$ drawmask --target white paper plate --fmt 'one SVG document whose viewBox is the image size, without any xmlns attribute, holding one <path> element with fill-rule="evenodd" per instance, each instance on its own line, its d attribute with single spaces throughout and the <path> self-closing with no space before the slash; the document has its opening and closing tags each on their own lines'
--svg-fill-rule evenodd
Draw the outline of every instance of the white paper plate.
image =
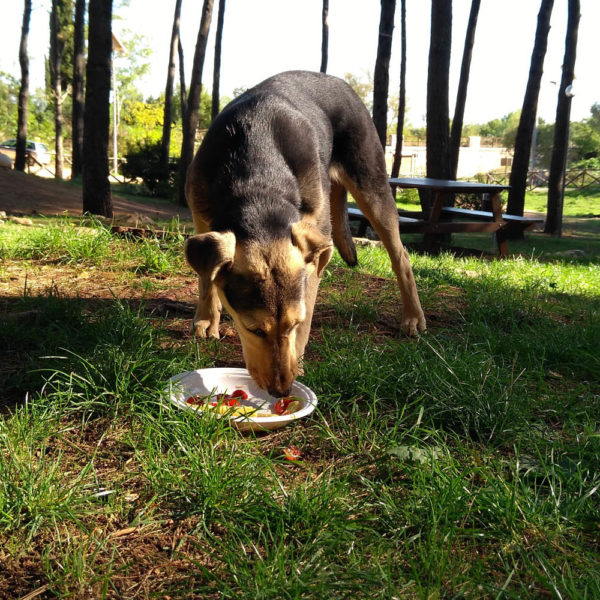
<svg viewBox="0 0 600 600">
<path fill-rule="evenodd" d="M 227 393 L 231 393 L 238 389 L 244 390 L 250 398 L 241 404 L 251 406 L 267 410 L 272 410 L 277 398 L 273 397 L 265 390 L 257 386 L 246 369 L 238 368 L 212 368 L 185 372 L 170 378 L 167 390 L 170 401 L 180 409 L 202 413 L 202 406 L 189 404 L 185 401 L 190 397 L 197 394 L 204 395 Z M 232 417 L 227 417 L 240 431 L 249 431 L 274 430 L 282 427 L 313 412 L 317 404 L 317 398 L 313 391 L 299 382 L 295 381 L 292 386 L 290 394 L 301 398 L 304 403 L 303 409 L 288 415 L 265 417 L 238 416 Z"/>
</svg>

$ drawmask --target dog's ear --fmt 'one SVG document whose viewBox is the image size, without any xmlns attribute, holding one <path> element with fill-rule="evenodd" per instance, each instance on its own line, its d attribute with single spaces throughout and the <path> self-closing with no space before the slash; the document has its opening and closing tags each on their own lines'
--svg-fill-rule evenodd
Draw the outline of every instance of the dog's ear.
<svg viewBox="0 0 600 600">
<path fill-rule="evenodd" d="M 332 242 L 325 237 L 315 226 L 304 221 L 300 221 L 293 224 L 291 230 L 292 238 L 292 242 L 301 252 L 307 265 L 313 263 L 317 271 L 317 275 L 320 277 L 325 267 L 330 260 L 333 252 L 333 247 Z"/>
<path fill-rule="evenodd" d="M 234 257 L 236 242 L 235 236 L 232 232 L 228 231 L 223 233 L 217 232 L 211 232 L 190 237 L 185 244 L 185 254 L 187 261 L 190 265 L 199 275 L 202 281 L 204 295 L 222 268 L 232 263 Z"/>
</svg>

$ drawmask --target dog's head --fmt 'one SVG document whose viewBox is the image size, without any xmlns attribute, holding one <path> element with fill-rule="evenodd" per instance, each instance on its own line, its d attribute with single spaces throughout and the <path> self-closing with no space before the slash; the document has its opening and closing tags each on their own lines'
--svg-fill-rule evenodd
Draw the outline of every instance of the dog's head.
<svg viewBox="0 0 600 600">
<path fill-rule="evenodd" d="M 237 240 L 233 232 L 211 232 L 191 237 L 185 245 L 186 260 L 199 275 L 205 292 L 210 285 L 215 285 L 222 303 L 232 317 L 241 340 L 247 368 L 256 383 L 274 395 L 286 395 L 297 374 L 299 355 L 303 348 L 297 348 L 296 337 L 299 326 L 305 321 L 307 313 L 306 298 L 307 280 L 313 276 L 320 277 L 332 254 L 332 243 L 314 226 L 301 221 L 292 225 L 289 237 L 272 240 Z"/>
</svg>

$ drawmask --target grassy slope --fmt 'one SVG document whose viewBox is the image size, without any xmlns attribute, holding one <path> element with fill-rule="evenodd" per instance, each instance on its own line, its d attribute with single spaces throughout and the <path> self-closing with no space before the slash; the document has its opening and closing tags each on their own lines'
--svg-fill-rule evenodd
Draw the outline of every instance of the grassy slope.
<svg viewBox="0 0 600 600">
<path fill-rule="evenodd" d="M 591 258 L 514 258 L 504 261 L 412 256 L 415 273 L 430 330 L 416 341 L 398 337 L 398 296 L 385 252 L 378 248 L 360 248 L 360 269 L 349 269 L 336 257 L 325 274 L 303 381 L 317 392 L 320 408 L 310 420 L 267 436 L 243 437 L 220 422 L 177 413 L 159 401 L 167 377 L 184 370 L 241 361 L 235 338 L 195 343 L 186 333 L 188 317 L 157 311 L 157 302 L 188 283 L 172 274 L 182 272 L 181 241 L 132 243 L 116 240 L 99 226 L 85 232 L 61 221 L 37 230 L 8 225 L 0 233 L 1 309 L 10 316 L 0 321 L 1 389 L 27 400 L 0 421 L 0 597 L 11 598 L 45 586 L 57 597 L 286 598 L 599 597 L 600 437 L 597 417 L 600 392 L 600 268 Z M 92 283 L 118 280 L 146 296 L 146 305 L 87 292 L 76 296 L 61 277 L 79 280 L 87 273 Z M 286 463 L 281 449 L 293 443 L 304 452 L 301 463 Z M 43 275 L 52 283 L 40 293 L 34 282 Z M 13 283 L 24 268 L 29 275 L 25 285 Z"/>
</svg>

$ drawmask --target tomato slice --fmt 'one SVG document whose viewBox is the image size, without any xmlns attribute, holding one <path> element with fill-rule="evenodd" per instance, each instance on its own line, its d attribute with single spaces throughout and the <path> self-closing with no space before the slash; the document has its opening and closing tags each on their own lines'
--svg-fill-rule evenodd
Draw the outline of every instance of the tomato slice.
<svg viewBox="0 0 600 600">
<path fill-rule="evenodd" d="M 292 396 L 286 396 L 278 399 L 273 408 L 274 412 L 275 412 L 279 415 L 283 415 L 286 411 L 287 408 L 290 403 L 296 400 L 296 397 Z"/>
<path fill-rule="evenodd" d="M 237 389 L 230 395 L 232 398 L 236 398 L 240 400 L 246 400 L 248 399 L 248 395 L 245 391 L 241 389 Z"/>
<path fill-rule="evenodd" d="M 283 449 L 283 453 L 286 460 L 293 461 L 297 460 L 301 458 L 302 453 L 300 449 L 294 446 L 290 446 Z"/>
</svg>

